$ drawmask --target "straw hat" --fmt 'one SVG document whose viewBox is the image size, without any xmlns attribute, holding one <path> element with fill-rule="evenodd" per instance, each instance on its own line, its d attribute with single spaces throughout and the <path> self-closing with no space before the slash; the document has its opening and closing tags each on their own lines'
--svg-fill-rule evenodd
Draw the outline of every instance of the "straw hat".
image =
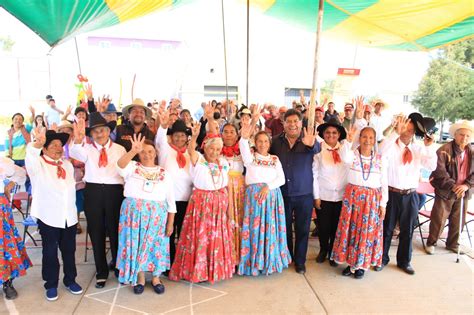
<svg viewBox="0 0 474 315">
<path fill-rule="evenodd" d="M 451 126 L 449 130 L 450 135 L 453 137 L 454 137 L 455 132 L 460 129 L 467 129 L 471 131 L 471 133 L 474 132 L 474 127 L 472 123 L 470 121 L 466 120 L 462 120 L 452 125 Z"/>
<path fill-rule="evenodd" d="M 146 118 L 150 118 L 152 116 L 152 112 L 151 109 L 146 106 L 142 99 L 138 98 L 137 98 L 133 100 L 132 104 L 126 106 L 122 109 L 122 113 L 125 118 L 128 118 L 130 110 L 134 107 L 140 107 L 144 109 L 146 116 Z"/>
</svg>

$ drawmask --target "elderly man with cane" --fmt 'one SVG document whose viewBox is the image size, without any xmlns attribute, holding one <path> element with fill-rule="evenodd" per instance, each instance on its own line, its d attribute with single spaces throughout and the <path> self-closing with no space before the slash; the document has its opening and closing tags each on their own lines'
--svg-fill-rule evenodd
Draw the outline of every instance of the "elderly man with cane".
<svg viewBox="0 0 474 315">
<path fill-rule="evenodd" d="M 465 222 L 465 217 L 468 207 L 468 201 L 470 197 L 474 183 L 474 149 L 470 143 L 474 127 L 469 121 L 462 121 L 452 125 L 449 131 L 454 140 L 443 145 L 437 151 L 438 160 L 436 169 L 431 175 L 430 181 L 435 189 L 435 200 L 432 211 L 429 232 L 426 249 L 427 254 L 434 254 L 436 243 L 442 232 L 446 221 L 449 217 L 449 226 L 448 237 L 446 243 L 446 248 L 456 253 L 464 253 L 460 251 L 458 239 Z M 461 215 L 461 204 L 462 206 L 462 218 Z"/>
</svg>

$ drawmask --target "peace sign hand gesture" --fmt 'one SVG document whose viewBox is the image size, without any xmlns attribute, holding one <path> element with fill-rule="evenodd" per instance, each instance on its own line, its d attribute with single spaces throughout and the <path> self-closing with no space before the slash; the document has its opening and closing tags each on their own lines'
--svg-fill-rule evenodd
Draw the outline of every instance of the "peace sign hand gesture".
<svg viewBox="0 0 474 315">
<path fill-rule="evenodd" d="M 131 150 L 134 152 L 138 154 L 139 153 L 143 150 L 143 146 L 145 141 L 145 137 L 141 135 L 141 133 L 139 134 L 134 134 L 131 140 Z"/>
<path fill-rule="evenodd" d="M 350 130 L 347 131 L 346 140 L 347 142 L 352 143 L 355 137 L 355 135 L 357 131 L 357 127 L 352 125 L 350 126 Z"/>
<path fill-rule="evenodd" d="M 44 145 L 46 141 L 46 128 L 41 126 L 36 127 L 35 130 L 35 140 L 34 147 L 37 148 L 42 148 Z"/>
<path fill-rule="evenodd" d="M 201 123 L 197 123 L 196 125 L 195 123 L 195 127 L 194 125 L 191 130 L 192 130 L 192 139 L 196 140 L 200 132 L 201 127 Z"/>
<path fill-rule="evenodd" d="M 83 142 L 85 135 L 85 123 L 84 119 L 78 119 L 76 123 L 75 122 L 73 126 L 74 142 L 76 144 L 80 144 Z"/>
<path fill-rule="evenodd" d="M 313 129 L 304 128 L 303 130 L 303 134 L 302 143 L 307 146 L 309 147 L 313 147 L 316 141 L 316 137 L 315 133 Z"/>
</svg>

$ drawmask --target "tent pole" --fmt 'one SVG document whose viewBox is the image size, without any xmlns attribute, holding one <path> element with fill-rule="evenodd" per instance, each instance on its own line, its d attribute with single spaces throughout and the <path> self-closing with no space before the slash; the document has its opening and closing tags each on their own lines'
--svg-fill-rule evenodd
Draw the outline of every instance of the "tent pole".
<svg viewBox="0 0 474 315">
<path fill-rule="evenodd" d="M 224 7 L 224 0 L 221 0 L 222 18 L 223 37 L 224 59 L 225 80 L 226 102 L 227 103 L 229 99 L 228 92 L 227 70 L 227 62 L 226 45 L 225 26 Z"/>
<path fill-rule="evenodd" d="M 76 54 L 78 62 L 79 74 L 82 74 L 81 66 L 80 57 L 78 47 L 77 41 L 75 36 L 74 38 L 76 51 Z"/>
<path fill-rule="evenodd" d="M 249 106 L 249 13 L 250 3 L 249 5 L 250 0 L 247 0 L 247 42 L 246 53 L 247 57 L 246 72 L 246 106 Z"/>
<path fill-rule="evenodd" d="M 312 89 L 311 93 L 309 110 L 308 123 L 308 130 L 314 130 L 315 105 L 315 100 L 317 92 L 317 87 L 316 87 L 318 76 L 319 49 L 322 29 L 322 25 L 324 8 L 324 0 L 319 0 L 319 8 L 317 22 L 316 43 L 315 48 L 315 52 L 313 74 Z"/>
</svg>

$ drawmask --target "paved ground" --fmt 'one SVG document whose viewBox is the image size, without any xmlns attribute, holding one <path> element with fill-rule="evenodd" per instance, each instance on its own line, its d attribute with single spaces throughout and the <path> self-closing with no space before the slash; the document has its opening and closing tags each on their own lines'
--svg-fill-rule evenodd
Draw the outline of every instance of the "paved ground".
<svg viewBox="0 0 474 315">
<path fill-rule="evenodd" d="M 473 259 L 467 255 L 463 255 L 459 263 L 455 263 L 456 255 L 439 247 L 435 256 L 429 256 L 424 253 L 418 234 L 414 242 L 413 265 L 416 271 L 416 276 L 410 276 L 397 269 L 393 260 L 382 272 L 369 271 L 362 281 L 344 277 L 340 274 L 344 266 L 336 268 L 330 267 L 328 263 L 318 264 L 314 260 L 318 251 L 318 239 L 312 239 L 308 253 L 307 272 L 304 276 L 295 273 L 293 267 L 280 274 L 255 278 L 235 276 L 233 279 L 212 285 L 204 283 L 191 285 L 185 282 L 171 282 L 164 278 L 166 293 L 160 296 L 155 294 L 149 284 L 142 296 L 135 296 L 130 286 L 120 286 L 112 274 L 104 289 L 99 290 L 95 288 L 94 269 L 92 254 L 89 250 L 89 262 L 84 262 L 84 249 L 85 233 L 78 236 L 78 248 L 76 254 L 78 269 L 78 281 L 84 288 L 84 294 L 79 296 L 72 295 L 60 284 L 58 301 L 50 302 L 45 300 L 41 277 L 41 247 L 29 247 L 28 252 L 35 266 L 28 271 L 28 276 L 15 280 L 15 285 L 19 293 L 18 299 L 11 301 L 0 298 L 0 314 L 204 314 L 319 314 L 366 313 L 431 314 L 435 313 L 464 314 L 473 314 Z M 396 246 L 391 247 L 391 256 L 394 261 Z M 28 245 L 33 245 L 29 239 Z"/>
</svg>

